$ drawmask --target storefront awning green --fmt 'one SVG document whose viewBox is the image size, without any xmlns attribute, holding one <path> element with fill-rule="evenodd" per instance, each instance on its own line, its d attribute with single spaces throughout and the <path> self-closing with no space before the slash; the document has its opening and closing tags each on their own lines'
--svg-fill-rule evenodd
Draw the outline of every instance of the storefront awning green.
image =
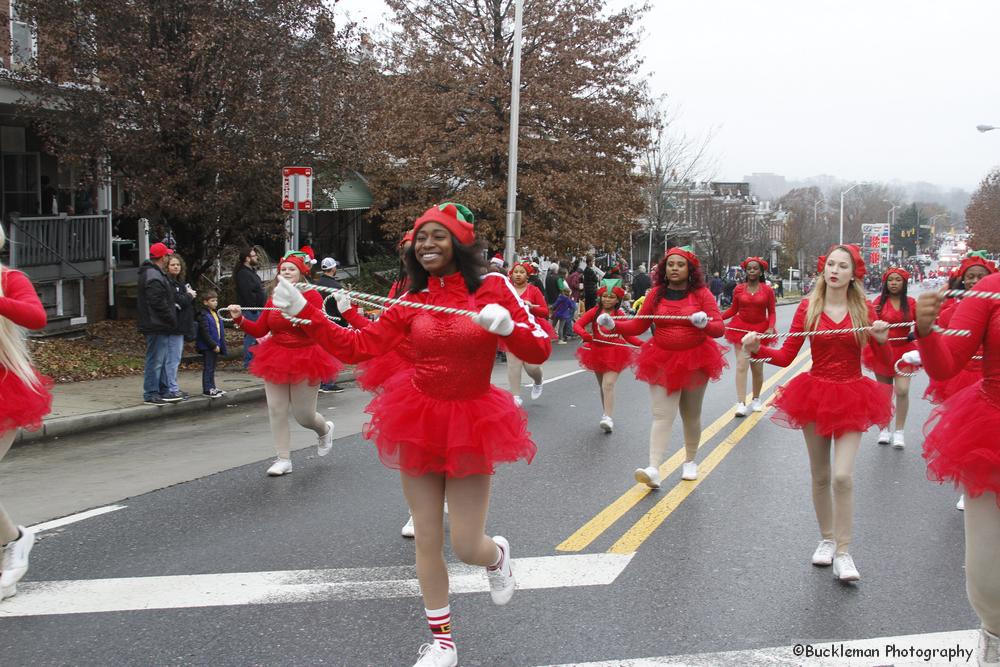
<svg viewBox="0 0 1000 667">
<path fill-rule="evenodd" d="M 325 188 L 321 186 L 317 188 L 318 192 L 315 198 L 313 211 L 347 211 L 366 210 L 370 209 L 373 202 L 372 194 L 366 183 L 360 177 L 352 177 L 345 179 L 337 188 Z"/>
</svg>

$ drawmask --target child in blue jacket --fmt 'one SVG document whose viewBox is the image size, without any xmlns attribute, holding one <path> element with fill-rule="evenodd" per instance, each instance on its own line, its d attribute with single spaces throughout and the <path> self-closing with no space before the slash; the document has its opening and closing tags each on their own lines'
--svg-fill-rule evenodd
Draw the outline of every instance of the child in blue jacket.
<svg viewBox="0 0 1000 667">
<path fill-rule="evenodd" d="M 562 290 L 562 292 L 557 298 L 553 305 L 552 316 L 556 324 L 556 331 L 559 338 L 558 344 L 566 344 L 568 337 L 572 331 L 573 322 L 574 316 L 577 310 L 577 305 L 570 296 L 571 291 L 567 284 Z"/>
<path fill-rule="evenodd" d="M 202 309 L 197 316 L 198 332 L 196 343 L 196 349 L 202 353 L 204 362 L 202 379 L 203 389 L 203 395 L 213 398 L 219 398 L 227 393 L 215 387 L 215 373 L 217 361 L 220 355 L 225 355 L 227 351 L 226 347 L 224 325 L 217 312 L 218 306 L 218 294 L 214 291 L 208 290 L 201 293 Z"/>
</svg>

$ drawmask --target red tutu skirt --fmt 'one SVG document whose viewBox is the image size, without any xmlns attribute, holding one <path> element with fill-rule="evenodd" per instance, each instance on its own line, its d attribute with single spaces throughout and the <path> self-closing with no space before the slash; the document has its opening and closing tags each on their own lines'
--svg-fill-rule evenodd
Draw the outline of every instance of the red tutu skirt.
<svg viewBox="0 0 1000 667">
<path fill-rule="evenodd" d="M 771 418 L 776 424 L 788 428 L 800 429 L 809 424 L 813 424 L 817 434 L 827 437 L 837 438 L 847 432 L 866 432 L 873 424 L 885 428 L 893 416 L 892 385 L 880 383 L 868 377 L 859 377 L 855 380 L 844 381 L 823 379 L 810 373 L 798 375 L 777 390 L 774 402 L 776 412 Z"/>
<path fill-rule="evenodd" d="M 496 463 L 508 463 L 523 459 L 530 463 L 537 450 L 527 429 L 527 414 L 517 406 L 509 393 L 493 386 L 485 393 L 472 399 L 446 400 L 433 398 L 415 387 L 409 374 L 393 376 L 365 410 L 373 417 L 364 429 L 364 437 L 373 441 L 384 465 L 412 476 L 419 476 L 430 473 L 442 473 L 448 477 L 461 477 L 480 474 L 494 474 Z"/>
<path fill-rule="evenodd" d="M 925 436 L 923 454 L 928 463 L 928 478 L 937 481 L 949 480 L 965 488 L 971 497 L 977 497 L 985 492 L 996 492 L 1000 503 L 1000 406 L 989 399 L 981 389 L 981 382 L 964 389 L 933 410 L 924 427 Z"/>
<path fill-rule="evenodd" d="M 970 370 L 966 366 L 958 374 L 946 380 L 930 379 L 928 386 L 924 393 L 923 398 L 934 404 L 941 404 L 964 389 L 977 383 L 983 379 L 982 370 Z"/>
<path fill-rule="evenodd" d="M 42 427 L 42 418 L 51 411 L 52 398 L 50 391 L 54 384 L 51 378 L 37 374 L 39 384 L 29 388 L 15 373 L 0 369 L 0 434 L 20 428 L 33 431 Z"/>
<path fill-rule="evenodd" d="M 613 345 L 605 345 L 598 342 L 590 342 L 578 348 L 575 354 L 580 366 L 597 373 L 614 372 L 619 373 L 632 364 L 639 350 Z"/>
<path fill-rule="evenodd" d="M 311 385 L 333 380 L 343 367 L 341 362 L 317 345 L 310 345 L 294 348 L 278 344 L 272 338 L 267 338 L 252 348 L 253 356 L 248 369 L 254 375 L 273 384 L 299 384 L 305 382 Z"/>
<path fill-rule="evenodd" d="M 357 364 L 355 374 L 356 381 L 361 388 L 368 392 L 374 392 L 380 389 L 394 376 L 401 373 L 411 373 L 413 369 L 413 361 L 394 350 L 387 353 L 366 361 Z"/>
<path fill-rule="evenodd" d="M 876 354 L 872 346 L 868 345 L 864 346 L 862 353 L 862 362 L 865 367 L 868 368 L 878 375 L 886 377 L 893 377 L 896 375 L 895 364 L 906 352 L 916 350 L 917 346 L 915 342 L 909 342 L 904 344 L 890 346 L 890 353 L 892 361 L 890 365 L 886 366 L 883 360 Z M 901 367 L 905 372 L 908 368 L 903 364 Z"/>
<path fill-rule="evenodd" d="M 705 384 L 709 379 L 714 381 L 719 379 L 724 368 L 728 366 L 723 355 L 729 349 L 709 338 L 696 347 L 682 350 L 666 350 L 650 340 L 640 348 L 633 364 L 636 378 L 650 384 L 655 384 L 665 387 L 668 393 Z"/>
<path fill-rule="evenodd" d="M 747 333 L 744 331 L 735 331 L 729 327 L 762 333 L 766 331 L 768 327 L 768 321 L 750 324 L 739 319 L 739 316 L 734 316 L 726 326 L 724 337 L 728 342 L 735 344 L 741 344 L 743 338 Z"/>
</svg>

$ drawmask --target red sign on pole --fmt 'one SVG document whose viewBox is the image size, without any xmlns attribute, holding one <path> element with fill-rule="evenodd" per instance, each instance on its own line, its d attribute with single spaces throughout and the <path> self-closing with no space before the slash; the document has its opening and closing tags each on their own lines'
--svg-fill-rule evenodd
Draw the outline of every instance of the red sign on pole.
<svg viewBox="0 0 1000 667">
<path fill-rule="evenodd" d="M 312 167 L 283 167 L 282 172 L 283 181 L 282 188 L 282 210 L 289 210 L 312 211 Z"/>
</svg>

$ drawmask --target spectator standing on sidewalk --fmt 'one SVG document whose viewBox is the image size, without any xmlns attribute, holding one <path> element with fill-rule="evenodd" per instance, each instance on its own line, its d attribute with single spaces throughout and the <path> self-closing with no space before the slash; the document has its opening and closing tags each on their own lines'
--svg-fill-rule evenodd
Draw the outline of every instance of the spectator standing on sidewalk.
<svg viewBox="0 0 1000 667">
<path fill-rule="evenodd" d="M 198 335 L 195 348 L 203 355 L 203 372 L 202 379 L 203 395 L 212 398 L 219 398 L 225 396 L 227 392 L 217 389 L 215 381 L 215 373 L 218 357 L 227 354 L 225 338 L 224 323 L 217 314 L 218 304 L 218 294 L 212 290 L 208 290 L 201 293 L 202 309 L 198 315 L 197 322 Z"/>
<path fill-rule="evenodd" d="M 257 272 L 258 256 L 254 247 L 248 247 L 241 252 L 232 275 L 232 279 L 236 289 L 237 303 L 243 308 L 258 308 L 263 307 L 267 299 L 266 292 L 261 279 Z M 244 358 L 243 363 L 244 369 L 248 368 L 253 355 L 252 346 L 257 345 L 257 340 L 252 334 L 245 332 L 244 337 Z M 256 321 L 260 315 L 260 311 L 246 311 L 242 316 L 252 321 Z"/>
<path fill-rule="evenodd" d="M 162 243 L 155 243 L 149 248 L 150 259 L 143 263 L 138 272 L 138 294 L 137 303 L 139 331 L 144 334 L 147 346 L 144 370 L 143 398 L 146 404 L 160 405 L 169 402 L 178 402 L 180 398 L 168 400 L 161 395 L 161 382 L 167 361 L 170 336 L 177 326 L 177 309 L 174 299 L 174 291 L 165 273 L 168 259 L 174 253 Z"/>
<path fill-rule="evenodd" d="M 547 302 L 551 308 L 559 297 L 561 292 L 559 284 L 559 272 L 560 268 L 559 264 L 553 262 L 549 264 L 544 281 L 544 292 Z"/>
<path fill-rule="evenodd" d="M 338 289 L 342 289 L 342 285 L 336 278 L 339 263 L 333 258 L 327 257 L 322 260 L 321 267 L 321 274 L 317 281 L 320 286 Z M 341 326 L 347 326 L 334 298 L 325 298 L 324 303 L 325 313 Z M 336 383 L 336 376 L 320 384 L 319 393 L 339 393 L 345 390 Z"/>
<path fill-rule="evenodd" d="M 165 400 L 188 400 L 189 394 L 181 391 L 178 384 L 178 373 L 185 341 L 194 341 L 197 336 L 194 305 L 197 294 L 185 281 L 186 275 L 186 267 L 180 255 L 174 254 L 168 258 L 166 274 L 174 291 L 174 299 L 177 312 L 177 325 L 169 337 L 167 358 L 160 384 L 161 394 Z"/>
<path fill-rule="evenodd" d="M 644 296 L 652 286 L 652 281 L 647 270 L 645 263 L 641 263 L 632 279 L 631 289 L 632 295 L 632 299 L 636 300 Z"/>
<path fill-rule="evenodd" d="M 709 284 L 709 290 L 715 298 L 717 303 L 721 302 L 721 298 L 724 288 L 723 280 L 720 277 L 718 272 L 714 272 L 711 280 Z"/>
<path fill-rule="evenodd" d="M 601 278 L 594 264 L 594 256 L 588 255 L 586 259 L 586 263 L 582 273 L 582 280 L 585 305 L 587 311 L 596 306 L 597 300 L 597 291 Z"/>
<path fill-rule="evenodd" d="M 583 294 L 583 278 L 582 267 L 583 261 L 573 266 L 573 270 L 566 278 L 571 290 L 571 298 L 578 304 Z"/>
</svg>

